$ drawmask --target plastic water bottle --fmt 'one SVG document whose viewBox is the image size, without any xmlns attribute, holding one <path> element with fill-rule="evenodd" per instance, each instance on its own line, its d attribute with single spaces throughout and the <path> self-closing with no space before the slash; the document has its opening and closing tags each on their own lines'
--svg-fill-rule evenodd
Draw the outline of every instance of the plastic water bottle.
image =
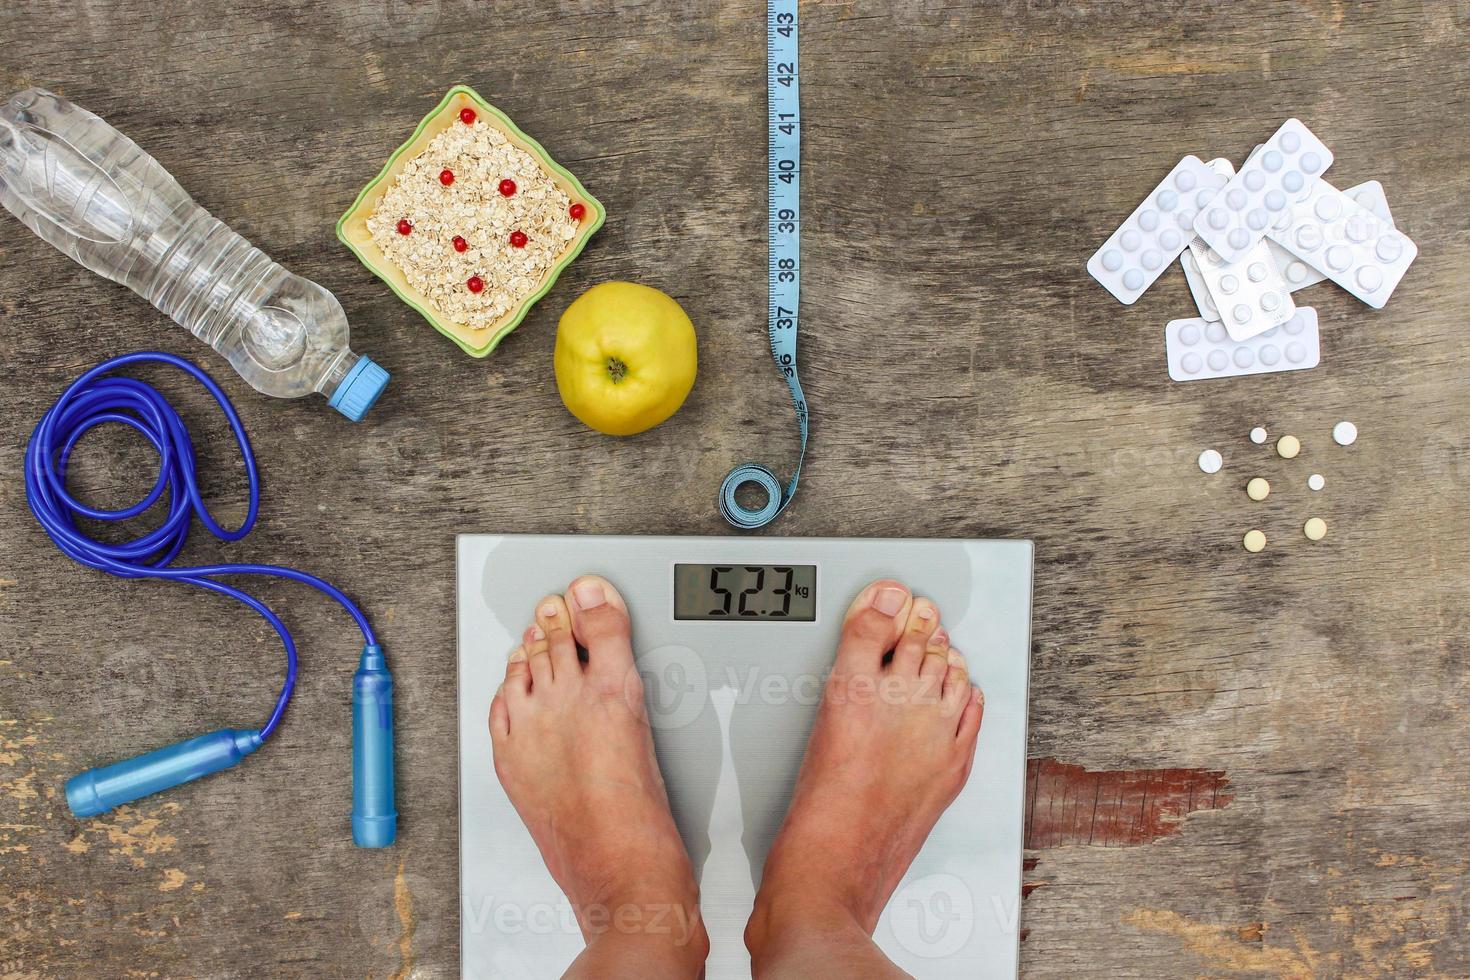
<svg viewBox="0 0 1470 980">
<path fill-rule="evenodd" d="M 321 286 L 287 271 L 201 207 L 159 163 L 102 118 L 43 89 L 27 89 L 0 105 L 0 202 L 36 234 L 88 269 L 131 288 L 225 357 L 243 378 L 263 394 L 290 398 L 320 392 L 334 408 L 354 421 L 360 420 L 384 390 L 389 374 L 369 358 L 354 353 L 349 346 L 349 327 L 339 301 Z"/>
</svg>

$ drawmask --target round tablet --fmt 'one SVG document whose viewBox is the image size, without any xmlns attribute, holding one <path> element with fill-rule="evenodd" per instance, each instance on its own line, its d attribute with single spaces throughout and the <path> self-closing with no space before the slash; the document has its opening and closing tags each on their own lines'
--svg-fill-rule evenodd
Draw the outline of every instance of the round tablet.
<svg viewBox="0 0 1470 980">
<path fill-rule="evenodd" d="M 1260 552 L 1266 545 L 1266 537 L 1264 533 L 1256 528 L 1247 532 L 1243 539 L 1243 546 L 1248 552 L 1255 553 Z"/>
<path fill-rule="evenodd" d="M 1267 497 L 1270 491 L 1270 487 L 1268 481 L 1263 478 L 1256 477 L 1250 480 L 1246 487 L 1247 495 L 1254 501 L 1262 501 Z"/>
<path fill-rule="evenodd" d="M 1249 437 L 1252 442 L 1259 445 L 1265 443 L 1268 438 L 1268 432 L 1264 427 L 1256 426 L 1250 432 Z"/>
<path fill-rule="evenodd" d="M 1313 474 L 1309 476 L 1307 483 L 1309 487 L 1312 491 L 1319 491 L 1323 489 L 1325 485 L 1325 478 L 1320 474 Z"/>
<path fill-rule="evenodd" d="M 1332 435 L 1334 441 L 1340 445 L 1345 446 L 1353 444 L 1358 436 L 1358 430 L 1354 423 L 1347 421 L 1342 421 L 1333 426 Z"/>
<path fill-rule="evenodd" d="M 1200 453 L 1198 460 L 1199 469 L 1208 474 L 1212 474 L 1216 473 L 1221 469 L 1223 462 L 1221 454 L 1217 451 L 1213 449 L 1208 449 Z"/>
<path fill-rule="evenodd" d="M 1289 435 L 1285 435 L 1278 440 L 1276 446 L 1276 450 L 1279 456 L 1286 459 L 1295 458 L 1300 451 L 1301 446 L 1299 441 L 1296 437 Z"/>
<path fill-rule="evenodd" d="M 1327 534 L 1327 526 L 1324 520 L 1315 517 L 1308 520 L 1305 524 L 1303 529 L 1306 537 L 1311 540 L 1316 541 L 1320 540 Z"/>
</svg>

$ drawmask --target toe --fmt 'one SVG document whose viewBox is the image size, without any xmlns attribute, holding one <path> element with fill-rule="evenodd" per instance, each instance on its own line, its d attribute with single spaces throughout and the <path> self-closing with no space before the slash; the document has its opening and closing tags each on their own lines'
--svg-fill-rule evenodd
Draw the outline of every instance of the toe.
<svg viewBox="0 0 1470 980">
<path fill-rule="evenodd" d="M 501 691 L 509 703 L 516 703 L 530 692 L 531 676 L 525 646 L 521 645 L 516 647 L 510 654 L 507 663 L 505 679 Z"/>
<path fill-rule="evenodd" d="M 958 717 L 971 693 L 970 679 L 967 664 L 962 654 L 957 649 L 939 649 L 929 656 L 937 663 L 943 663 L 945 670 L 943 684 L 942 701 L 945 716 L 953 718 Z"/>
<path fill-rule="evenodd" d="M 940 627 L 940 614 L 934 603 L 927 598 L 914 597 L 904 627 L 896 646 L 891 667 L 892 671 L 907 676 L 919 675 L 930 639 Z"/>
<path fill-rule="evenodd" d="M 565 603 L 570 615 L 571 628 L 577 642 L 588 651 L 587 675 L 606 693 L 619 692 L 634 670 L 630 621 L 625 601 L 609 581 L 598 576 L 582 576 L 572 582 L 565 596 Z"/>
<path fill-rule="evenodd" d="M 562 596 L 548 596 L 537 605 L 536 623 L 546 634 L 553 674 L 559 679 L 569 679 L 580 676 L 581 668 L 572 631 L 570 614 Z"/>
<path fill-rule="evenodd" d="M 499 745 L 509 734 L 509 712 L 503 685 L 502 689 L 498 690 L 492 701 L 489 714 L 489 726 L 493 743 Z"/>
<path fill-rule="evenodd" d="M 840 674 L 855 673 L 877 674 L 885 653 L 893 649 L 907 620 L 912 598 L 907 588 L 894 580 L 879 580 L 863 589 L 850 607 L 844 621 L 836 658 L 835 671 Z"/>
<path fill-rule="evenodd" d="M 554 674 L 546 632 L 538 624 L 527 628 L 523 635 L 522 644 L 525 649 L 530 671 L 533 691 L 538 688 L 544 690 L 549 689 L 554 679 Z"/>
<path fill-rule="evenodd" d="M 926 648 L 919 671 L 921 678 L 933 680 L 938 687 L 942 684 L 952 661 L 951 654 L 956 653 L 950 648 L 947 632 L 942 629 L 932 636 Z"/>
<path fill-rule="evenodd" d="M 981 726 L 984 709 L 984 694 L 978 687 L 970 686 L 964 709 L 961 715 L 957 732 L 957 741 L 972 754 Z"/>
</svg>

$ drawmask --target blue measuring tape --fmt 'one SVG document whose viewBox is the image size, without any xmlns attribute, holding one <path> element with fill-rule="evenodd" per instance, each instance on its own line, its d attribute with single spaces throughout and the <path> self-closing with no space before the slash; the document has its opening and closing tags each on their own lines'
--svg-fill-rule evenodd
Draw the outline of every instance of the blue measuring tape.
<svg viewBox="0 0 1470 980">
<path fill-rule="evenodd" d="M 731 525 L 745 530 L 766 526 L 789 505 L 797 489 L 809 435 L 808 407 L 797 372 L 797 344 L 800 270 L 800 131 L 797 0 L 769 0 L 767 18 L 768 194 L 768 330 L 771 353 L 790 390 L 801 437 L 800 455 L 790 483 L 783 489 L 772 469 L 754 461 L 737 466 L 724 478 L 719 495 L 720 512 Z M 766 494 L 765 505 L 748 509 L 737 502 L 736 491 L 746 484 L 757 484 Z"/>
</svg>

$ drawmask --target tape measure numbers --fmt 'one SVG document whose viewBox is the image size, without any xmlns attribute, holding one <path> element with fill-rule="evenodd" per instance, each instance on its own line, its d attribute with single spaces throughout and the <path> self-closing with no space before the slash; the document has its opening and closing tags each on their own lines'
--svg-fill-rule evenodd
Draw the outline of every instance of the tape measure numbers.
<svg viewBox="0 0 1470 980">
<path fill-rule="evenodd" d="M 768 200 L 768 330 L 771 353 L 790 390 L 801 438 L 800 456 L 789 484 L 783 489 L 772 469 L 754 462 L 735 467 L 726 477 L 720 489 L 720 513 L 736 528 L 754 529 L 767 525 L 789 505 L 797 489 L 809 435 L 808 407 L 797 373 L 797 347 L 800 268 L 800 129 L 797 0 L 769 0 L 767 18 Z M 766 503 L 757 509 L 747 508 L 736 502 L 736 490 L 747 484 L 755 484 L 766 492 Z"/>
</svg>

